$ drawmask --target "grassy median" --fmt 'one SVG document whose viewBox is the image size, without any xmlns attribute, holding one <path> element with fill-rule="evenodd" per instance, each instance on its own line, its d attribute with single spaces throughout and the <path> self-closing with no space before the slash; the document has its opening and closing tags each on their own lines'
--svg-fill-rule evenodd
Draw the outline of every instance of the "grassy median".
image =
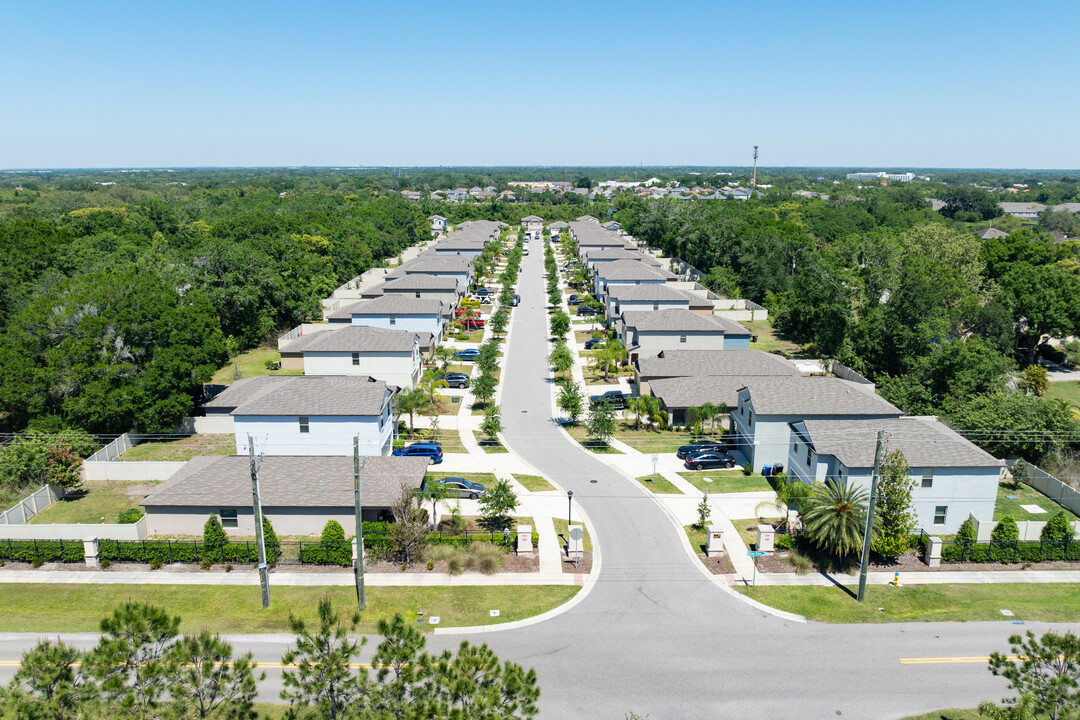
<svg viewBox="0 0 1080 720">
<path fill-rule="evenodd" d="M 1040 584 L 1009 583 L 1005 584 L 966 584 L 891 586 L 868 586 L 865 602 L 859 604 L 854 597 L 857 587 L 779 586 L 738 587 L 739 591 L 754 599 L 772 607 L 805 616 L 809 620 L 832 623 L 869 623 L 943 621 L 1001 621 L 1012 619 L 1048 622 L 1071 622 L 1080 619 L 1080 585 L 1065 583 Z M 1006 617 L 1000 612 L 1004 609 L 1012 611 L 1014 617 Z"/>
<path fill-rule="evenodd" d="M 153 585 L 95 585 L 5 584 L 0 592 L 0 632 L 97 632 L 101 618 L 125 601 L 138 601 L 160 606 L 182 618 L 181 631 L 188 632 L 204 629 L 225 633 L 287 633 L 289 613 L 315 619 L 318 600 L 328 596 L 341 609 L 355 608 L 356 598 L 354 587 L 271 587 L 271 608 L 261 609 L 259 586 Z M 366 593 L 368 608 L 362 615 L 361 632 L 374 633 L 376 622 L 399 613 L 408 618 L 440 616 L 439 628 L 494 624 L 527 618 L 557 607 L 572 598 L 581 589 L 574 586 L 519 586 L 471 587 L 368 587 Z M 426 632 L 434 627 L 424 622 L 419 628 Z M 493 609 L 501 611 L 498 617 L 489 616 Z"/>
</svg>

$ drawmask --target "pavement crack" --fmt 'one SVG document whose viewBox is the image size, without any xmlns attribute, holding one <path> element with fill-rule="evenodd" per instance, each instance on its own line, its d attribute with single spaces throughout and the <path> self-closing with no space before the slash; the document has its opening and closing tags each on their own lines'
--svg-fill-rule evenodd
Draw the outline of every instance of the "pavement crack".
<svg viewBox="0 0 1080 720">
<path fill-rule="evenodd" d="M 669 608 L 648 595 L 640 585 L 637 589 L 640 595 L 656 606 L 666 611 L 671 611 Z"/>
</svg>

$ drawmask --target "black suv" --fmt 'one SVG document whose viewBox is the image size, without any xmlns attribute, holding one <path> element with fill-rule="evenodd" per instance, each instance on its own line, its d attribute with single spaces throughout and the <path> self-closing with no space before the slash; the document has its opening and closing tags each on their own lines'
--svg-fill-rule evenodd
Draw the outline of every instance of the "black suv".
<svg viewBox="0 0 1080 720">
<path fill-rule="evenodd" d="M 688 469 L 693 470 L 715 468 L 732 468 L 736 464 L 734 458 L 726 452 L 708 451 L 703 451 L 689 455 L 684 460 L 684 464 Z"/>
<path fill-rule="evenodd" d="M 612 390 L 599 395 L 594 395 L 590 397 L 590 404 L 595 405 L 604 402 L 610 403 L 615 409 L 621 410 L 626 408 L 628 399 L 638 396 L 635 394 L 629 394 L 616 390 Z"/>
<path fill-rule="evenodd" d="M 588 315 L 596 315 L 601 313 L 600 309 L 591 306 L 585 305 L 580 305 L 577 310 L 577 315 L 581 316 Z"/>
<path fill-rule="evenodd" d="M 683 446 L 679 447 L 676 454 L 679 459 L 683 459 L 689 455 L 706 450 L 718 452 L 726 451 L 728 447 L 724 442 L 720 441 L 705 440 L 696 442 Z"/>
</svg>

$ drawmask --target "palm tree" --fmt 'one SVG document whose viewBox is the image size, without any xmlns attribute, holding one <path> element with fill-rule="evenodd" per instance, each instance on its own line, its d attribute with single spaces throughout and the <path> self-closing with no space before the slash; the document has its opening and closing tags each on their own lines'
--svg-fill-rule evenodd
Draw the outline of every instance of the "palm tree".
<svg viewBox="0 0 1080 720">
<path fill-rule="evenodd" d="M 625 349 L 622 343 L 617 340 L 609 340 L 595 355 L 596 363 L 603 363 L 605 381 L 609 379 L 610 365 L 613 363 L 617 363 L 623 359 Z"/>
<path fill-rule="evenodd" d="M 695 420 L 700 419 L 701 423 L 709 422 L 711 429 L 715 430 L 715 419 L 719 412 L 719 408 L 708 400 L 696 409 Z"/>
<path fill-rule="evenodd" d="M 440 378 L 440 374 L 434 370 L 429 370 L 424 373 L 419 387 L 423 389 L 427 396 L 429 404 L 436 404 L 438 396 L 437 389 L 448 387 L 448 383 Z"/>
<path fill-rule="evenodd" d="M 453 361 L 453 350 L 443 345 L 439 345 L 434 349 L 433 358 L 438 364 L 441 372 L 445 373 L 448 367 Z"/>
<path fill-rule="evenodd" d="M 414 415 L 419 411 L 427 407 L 430 401 L 425 390 L 419 387 L 399 392 L 396 398 L 396 404 L 398 411 L 408 413 L 409 419 L 409 433 L 412 437 L 414 429 Z"/>
<path fill-rule="evenodd" d="M 790 479 L 788 475 L 781 473 L 770 478 L 776 493 L 776 499 L 763 501 L 756 506 L 755 513 L 759 516 L 765 516 L 767 511 L 776 511 L 785 518 L 782 525 L 787 527 L 790 532 L 795 525 L 793 514 L 799 508 L 799 503 L 811 494 L 811 486 L 797 479 Z"/>
<path fill-rule="evenodd" d="M 842 560 L 861 550 L 866 521 L 868 499 L 867 490 L 829 477 L 825 484 L 816 484 L 810 496 L 801 502 L 801 514 L 807 536 L 820 548 Z"/>
</svg>

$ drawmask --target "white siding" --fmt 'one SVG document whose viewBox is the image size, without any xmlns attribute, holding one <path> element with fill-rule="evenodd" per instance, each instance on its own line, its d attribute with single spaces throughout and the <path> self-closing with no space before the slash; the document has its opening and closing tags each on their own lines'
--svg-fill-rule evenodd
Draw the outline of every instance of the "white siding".
<svg viewBox="0 0 1080 720">
<path fill-rule="evenodd" d="M 421 365 L 418 349 L 411 353 L 359 353 L 359 365 L 352 364 L 352 352 L 326 352 L 304 353 L 304 370 L 306 375 L 367 375 L 390 384 L 412 389 L 419 378 Z"/>
<path fill-rule="evenodd" d="M 237 454 L 248 455 L 248 435 L 253 438 L 256 452 L 272 455 L 353 455 L 353 437 L 359 435 L 361 455 L 383 455 L 388 452 L 393 425 L 387 413 L 381 418 L 366 416 L 308 416 L 309 432 L 300 433 L 299 416 L 234 416 L 236 435 Z"/>
</svg>

